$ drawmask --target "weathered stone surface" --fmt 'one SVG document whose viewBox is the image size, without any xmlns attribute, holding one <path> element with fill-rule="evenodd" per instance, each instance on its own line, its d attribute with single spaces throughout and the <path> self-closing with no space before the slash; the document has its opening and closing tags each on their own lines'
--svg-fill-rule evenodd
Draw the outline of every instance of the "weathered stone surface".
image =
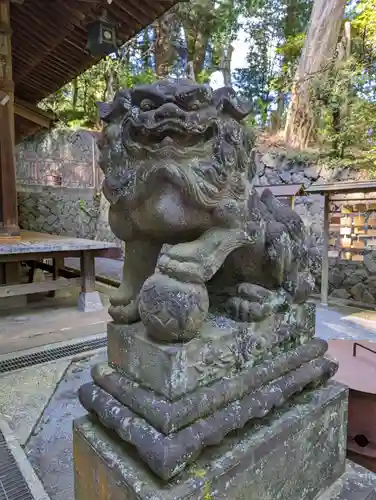
<svg viewBox="0 0 376 500">
<path fill-rule="evenodd" d="M 308 386 L 322 383 L 334 375 L 338 367 L 337 363 L 325 358 L 318 358 L 307 363 L 272 382 L 246 395 L 243 399 L 235 401 L 217 411 L 204 419 L 200 419 L 189 426 L 173 434 L 166 436 L 158 431 L 151 425 L 127 407 L 118 402 L 114 397 L 94 384 L 87 384 L 81 387 L 79 393 L 80 401 L 84 408 L 98 417 L 101 423 L 107 428 L 115 431 L 121 439 L 130 444 L 134 445 L 142 459 L 158 477 L 168 481 L 196 459 L 206 447 L 220 444 L 228 433 L 243 428 L 247 422 L 264 417 L 275 408 L 279 408 L 294 395 L 299 393 Z"/>
<path fill-rule="evenodd" d="M 345 300 L 350 298 L 351 296 L 349 292 L 345 289 L 336 289 L 329 295 L 333 298 L 345 299 Z"/>
<path fill-rule="evenodd" d="M 135 498 L 142 500 L 201 500 L 206 497 L 216 500 L 312 500 L 343 474 L 345 468 L 346 434 L 347 390 L 331 382 L 328 386 L 302 396 L 287 408 L 279 410 L 255 425 L 248 424 L 241 430 L 228 436 L 221 445 L 206 449 L 199 459 L 173 480 L 163 483 L 157 481 L 147 468 L 141 464 L 129 446 L 120 444 L 118 440 L 93 421 L 87 418 L 76 421 L 74 425 L 75 481 L 76 500 L 98 500 L 103 497 L 124 500 Z"/>
<path fill-rule="evenodd" d="M 93 188 L 71 187 L 63 187 L 36 185 L 23 185 L 18 187 L 18 201 L 20 225 L 25 230 L 70 236 L 112 242 L 122 249 L 123 245 L 108 227 L 108 216 L 109 204 L 103 195 L 98 197 L 97 190 Z"/>
<path fill-rule="evenodd" d="M 337 288 L 337 287 L 341 286 L 345 278 L 343 272 L 340 272 L 339 269 L 338 269 L 334 267 L 330 269 L 328 278 L 330 284 Z"/>
<path fill-rule="evenodd" d="M 237 96 L 233 90 L 227 87 L 213 91 L 210 87 L 185 80 L 167 80 L 148 85 L 118 91 L 112 103 L 99 104 L 101 118 L 105 123 L 99 145 L 100 155 L 99 164 L 105 176 L 103 187 L 106 198 L 110 201 L 109 222 L 114 234 L 126 242 L 124 282 L 112 302 L 109 312 L 117 324 L 130 324 L 142 320 L 152 338 L 172 342 L 188 340 L 198 334 L 207 314 L 210 302 L 212 312 L 224 311 L 235 320 L 248 322 L 259 321 L 295 303 L 304 303 L 314 286 L 308 263 L 307 235 L 302 220 L 290 207 L 276 199 L 267 188 L 260 197 L 250 184 L 256 173 L 253 132 L 245 126 L 244 120 L 253 106 Z M 141 258 L 137 250 L 151 240 L 153 248 Z M 270 166 L 274 161 L 271 156 L 263 159 Z M 304 180 L 304 175 L 295 172 L 294 176 Z M 271 168 L 265 167 L 265 176 L 270 175 Z"/>
<path fill-rule="evenodd" d="M 291 174 L 288 172 L 281 172 L 279 175 L 281 180 L 285 183 L 291 183 Z"/>
<path fill-rule="evenodd" d="M 97 365 L 93 368 L 92 375 L 94 383 L 116 398 L 120 402 L 145 419 L 158 430 L 166 435 L 176 431 L 212 413 L 221 407 L 243 397 L 250 392 L 316 358 L 323 356 L 327 349 L 327 343 L 320 339 L 314 339 L 294 349 L 290 349 L 276 354 L 275 358 L 264 361 L 253 368 L 243 370 L 230 377 L 223 378 L 214 383 L 187 394 L 180 399 L 172 402 L 145 388 L 109 367 L 108 364 Z"/>
<path fill-rule="evenodd" d="M 304 169 L 304 172 L 305 176 L 313 181 L 317 181 L 320 175 L 321 169 L 322 168 L 318 165 L 313 165 L 309 167 Z"/>
<path fill-rule="evenodd" d="M 279 163 L 279 159 L 278 155 L 274 155 L 270 153 L 265 153 L 260 159 L 261 163 L 265 165 L 266 167 L 271 168 L 275 168 L 277 167 Z"/>
<path fill-rule="evenodd" d="M 373 251 L 373 252 L 366 254 L 364 258 L 364 265 L 369 272 L 369 273 L 376 274 L 376 252 Z"/>
<path fill-rule="evenodd" d="M 229 434 L 253 423 L 269 426 L 267 415 L 286 404 L 295 395 L 322 385 L 337 371 L 337 363 L 322 356 L 327 344 L 313 339 L 315 307 L 306 303 L 314 285 L 310 267 L 309 238 L 302 219 L 288 204 L 275 198 L 268 188 L 260 194 L 251 186 L 256 173 L 253 135 L 243 122 L 253 106 L 241 99 L 228 87 L 213 91 L 210 87 L 186 80 L 166 81 L 118 91 L 112 104 L 99 104 L 100 115 L 105 124 L 99 144 L 101 167 L 105 177 L 102 190 L 110 203 L 109 222 L 115 235 L 126 243 L 122 284 L 112 299 L 109 312 L 114 321 L 108 327 L 108 358 L 113 371 L 99 367 L 93 373 L 94 382 L 81 387 L 79 394 L 82 405 L 108 429 L 115 431 L 122 441 L 135 447 L 138 455 L 161 480 L 170 481 L 199 457 L 207 447 L 221 447 Z M 310 182 L 301 169 L 291 171 L 284 165 L 283 178 L 306 185 Z M 264 178 L 280 180 L 279 172 L 271 166 L 278 156 L 265 159 Z"/>
<path fill-rule="evenodd" d="M 347 461 L 345 473 L 329 488 L 315 500 L 376 500 L 376 475 L 368 470 L 350 461 Z"/>
<path fill-rule="evenodd" d="M 357 269 L 352 272 L 348 274 L 347 274 L 342 284 L 344 288 L 350 289 L 354 286 L 365 281 L 368 277 L 368 272 L 364 269 Z"/>
<path fill-rule="evenodd" d="M 270 316 L 261 322 L 244 325 L 225 317 L 209 317 L 198 337 L 186 343 L 171 345 L 152 341 L 148 336 L 142 323 L 127 325 L 108 324 L 108 358 L 111 365 L 128 376 L 169 399 L 176 399 L 200 386 L 209 384 L 248 364 L 252 366 L 257 360 L 273 356 L 273 352 L 278 352 L 280 343 L 297 341 L 301 344 L 315 335 L 315 307 L 312 303 L 299 306 L 294 306 L 287 312 Z"/>
<path fill-rule="evenodd" d="M 354 299 L 359 302 L 362 302 L 370 304 L 374 303 L 374 298 L 363 283 L 358 283 L 351 288 L 351 293 Z"/>
<path fill-rule="evenodd" d="M 78 302 L 78 309 L 83 312 L 92 312 L 99 311 L 103 310 L 103 306 L 101 298 L 99 292 L 95 291 L 93 292 L 80 292 Z"/>
</svg>

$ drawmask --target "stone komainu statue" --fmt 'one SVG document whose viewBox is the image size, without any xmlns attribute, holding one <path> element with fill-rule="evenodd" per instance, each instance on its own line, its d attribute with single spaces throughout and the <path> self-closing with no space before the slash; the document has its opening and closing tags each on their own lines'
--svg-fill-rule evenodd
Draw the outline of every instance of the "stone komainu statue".
<svg viewBox="0 0 376 500">
<path fill-rule="evenodd" d="M 333 451 L 345 449 L 332 439 L 325 437 L 333 415 L 340 415 L 327 401 L 332 389 L 320 388 L 336 372 L 337 364 L 325 357 L 328 343 L 315 337 L 315 306 L 305 302 L 314 284 L 308 269 L 308 255 L 304 226 L 298 215 L 277 200 L 266 189 L 260 198 L 250 184 L 255 174 L 252 135 L 242 121 L 250 111 L 250 106 L 238 99 L 232 89 L 224 88 L 214 92 L 208 87 L 187 81 L 173 82 L 163 81 L 118 93 L 113 103 L 99 106 L 105 125 L 100 144 L 102 168 L 105 174 L 104 191 L 110 203 L 109 220 L 114 234 L 125 242 L 124 278 L 117 294 L 111 300 L 110 313 L 114 320 L 107 325 L 108 362 L 95 365 L 92 370 L 93 381 L 80 387 L 80 402 L 106 428 L 116 432 L 116 438 L 103 434 L 96 423 L 87 421 L 82 430 L 95 448 L 106 442 L 106 456 L 113 471 L 117 439 L 132 445 L 153 474 L 169 484 L 157 482 L 143 471 L 137 476 L 126 450 L 121 452 L 121 467 L 127 484 L 133 481 L 131 498 L 203 498 L 202 487 L 191 480 L 197 458 L 213 479 L 224 485 L 221 498 L 245 498 L 246 482 L 254 498 L 277 498 L 286 467 L 293 463 L 291 487 L 284 490 L 283 498 L 293 498 L 290 493 L 299 476 L 309 477 L 309 484 L 320 483 L 324 467 L 320 467 L 320 480 L 313 476 L 304 459 L 295 463 L 286 443 L 285 430 L 296 424 L 307 430 L 306 438 L 297 429 L 289 442 L 315 442 L 314 449 L 299 447 L 298 456 L 308 456 L 316 465 L 318 452 L 324 464 Z M 307 420 L 301 404 L 282 406 L 303 391 L 313 402 L 312 421 Z M 248 421 L 266 422 L 267 432 L 252 426 L 246 428 Z M 317 412 L 317 401 L 324 401 L 330 417 Z M 241 428 L 232 445 L 224 439 Z M 258 447 L 266 438 L 271 445 Z M 265 485 L 268 494 L 258 494 Z M 88 486 L 78 479 L 84 491 Z"/>
<path fill-rule="evenodd" d="M 237 98 L 234 91 L 227 87 L 214 91 L 209 87 L 184 80 L 179 82 L 163 81 L 118 92 L 112 104 L 99 104 L 101 118 L 105 125 L 100 143 L 100 165 L 105 175 L 103 191 L 110 204 L 109 220 L 112 231 L 125 245 L 125 255 L 123 283 L 111 301 L 110 313 L 116 323 L 131 323 L 142 319 L 151 337 L 167 341 L 187 340 L 197 333 L 210 308 L 218 311 L 225 310 L 234 320 L 257 321 L 293 303 L 305 301 L 313 286 L 313 281 L 308 270 L 308 255 L 304 225 L 298 215 L 266 190 L 260 198 L 250 185 L 255 173 L 253 134 L 242 121 L 251 111 L 250 104 Z"/>
</svg>

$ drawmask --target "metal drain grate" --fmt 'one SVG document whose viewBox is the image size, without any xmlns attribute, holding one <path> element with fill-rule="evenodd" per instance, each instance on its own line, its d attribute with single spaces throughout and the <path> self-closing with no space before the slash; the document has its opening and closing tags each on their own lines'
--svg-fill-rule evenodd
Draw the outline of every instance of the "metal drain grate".
<svg viewBox="0 0 376 500">
<path fill-rule="evenodd" d="M 17 463 L 9 449 L 6 441 L 1 431 L 0 432 L 0 500 L 35 500 L 19 468 Z"/>
<path fill-rule="evenodd" d="M 80 342 L 75 344 L 44 350 L 29 354 L 0 361 L 0 373 L 12 371 L 56 360 L 62 358 L 79 354 L 89 351 L 99 349 L 107 346 L 107 338 L 94 339 Z M 2 498 L 0 494 L 0 500 Z"/>
</svg>

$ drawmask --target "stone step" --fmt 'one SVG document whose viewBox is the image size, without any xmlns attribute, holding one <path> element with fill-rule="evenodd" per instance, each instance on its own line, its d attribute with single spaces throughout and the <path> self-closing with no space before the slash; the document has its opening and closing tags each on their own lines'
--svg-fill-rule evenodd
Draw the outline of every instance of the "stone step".
<svg viewBox="0 0 376 500">
<path fill-rule="evenodd" d="M 348 461 L 346 471 L 332 486 L 319 496 L 315 500 L 376 500 L 376 475 L 368 470 L 352 462 Z"/>
</svg>

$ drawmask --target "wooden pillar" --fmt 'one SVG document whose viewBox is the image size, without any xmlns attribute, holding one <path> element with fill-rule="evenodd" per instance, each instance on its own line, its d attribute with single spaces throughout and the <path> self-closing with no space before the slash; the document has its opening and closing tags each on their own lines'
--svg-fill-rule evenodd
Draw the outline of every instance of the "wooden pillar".
<svg viewBox="0 0 376 500">
<path fill-rule="evenodd" d="M 324 211 L 324 224 L 323 245 L 322 266 L 321 289 L 321 303 L 324 307 L 328 305 L 328 296 L 329 274 L 329 260 L 328 256 L 329 248 L 330 218 L 330 201 L 329 194 L 325 194 Z"/>
<path fill-rule="evenodd" d="M 18 224 L 17 205 L 16 177 L 15 166 L 15 142 L 14 119 L 14 86 L 12 70 L 11 30 L 10 19 L 10 0 L 0 0 L 0 240 L 18 237 L 20 233 Z"/>
<path fill-rule="evenodd" d="M 100 295 L 95 289 L 96 282 L 95 279 L 95 257 L 93 252 L 87 251 L 83 251 L 81 254 L 81 291 L 78 302 L 78 309 L 83 312 L 91 312 L 103 310 L 103 305 L 101 301 Z"/>
</svg>

